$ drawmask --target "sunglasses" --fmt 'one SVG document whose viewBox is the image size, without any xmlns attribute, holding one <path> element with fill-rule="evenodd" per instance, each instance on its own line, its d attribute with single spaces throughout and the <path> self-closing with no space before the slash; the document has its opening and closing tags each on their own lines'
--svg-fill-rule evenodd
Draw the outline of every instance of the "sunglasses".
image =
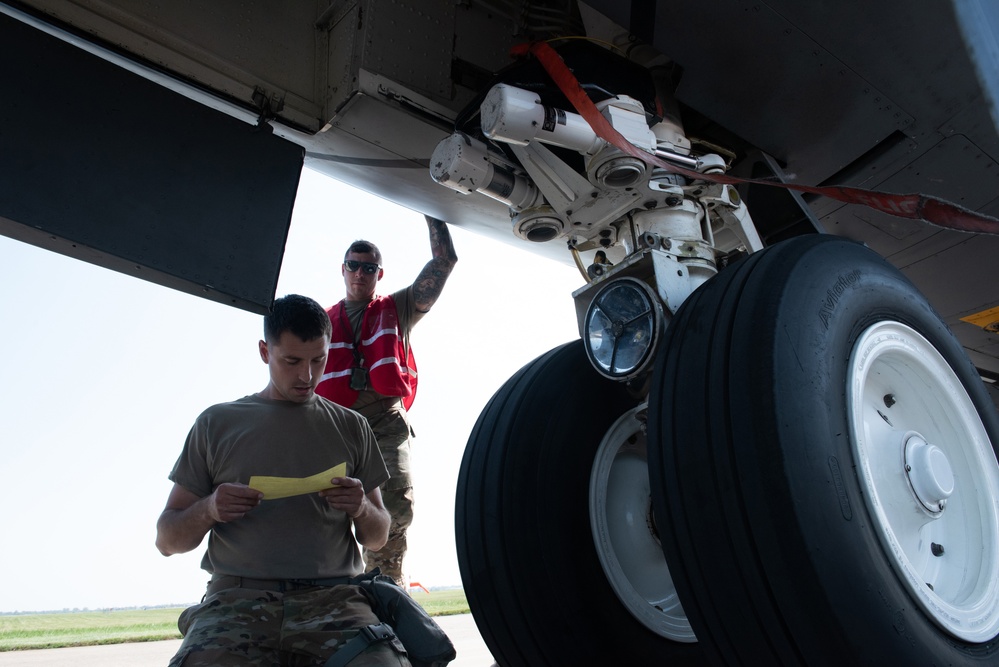
<svg viewBox="0 0 999 667">
<path fill-rule="evenodd" d="M 356 272 L 359 268 L 366 274 L 374 274 L 378 272 L 381 267 L 375 263 L 371 262 L 362 262 L 355 260 L 347 260 L 343 263 L 347 271 L 351 273 Z"/>
</svg>

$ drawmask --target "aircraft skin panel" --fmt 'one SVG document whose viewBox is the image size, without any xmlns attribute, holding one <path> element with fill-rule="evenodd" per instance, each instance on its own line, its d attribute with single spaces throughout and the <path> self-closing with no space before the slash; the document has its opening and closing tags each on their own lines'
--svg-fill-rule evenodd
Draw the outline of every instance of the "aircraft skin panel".
<svg viewBox="0 0 999 667">
<path fill-rule="evenodd" d="M 994 76 L 999 69 L 999 5 L 989 0 L 954 0 L 954 6 L 964 35 L 968 50 L 975 64 L 979 81 L 985 91 L 986 98 L 990 100 L 986 106 L 990 114 L 993 126 L 999 127 L 999 77 Z"/>
<path fill-rule="evenodd" d="M 750 2 L 731 1 L 718 3 L 657 3 L 654 44 L 684 69 L 677 98 L 779 159 L 800 183 L 819 184 L 848 165 L 848 160 L 867 151 L 894 130 L 903 130 L 920 144 L 927 138 L 932 146 L 937 129 L 960 111 L 981 92 L 966 54 L 954 53 L 944 60 L 931 45 L 960 43 L 961 36 L 949 4 L 926 0 L 907 4 L 904 13 L 886 2 L 851 6 L 848 14 L 836 3 Z M 627 27 L 630 20 L 629 4 L 597 0 L 588 3 Z"/>
<path fill-rule="evenodd" d="M 719 23 L 715 17 L 684 13 L 672 20 L 690 24 L 682 31 L 692 43 L 681 42 L 675 46 L 679 51 L 678 62 L 685 70 L 677 91 L 677 98 L 739 134 L 756 146 L 783 161 L 799 183 L 817 183 L 846 166 L 852 155 L 862 154 L 897 130 L 905 130 L 914 119 L 885 93 L 776 12 L 762 8 L 740 14 L 740 21 Z"/>
<path fill-rule="evenodd" d="M 999 188 L 999 165 L 963 136 L 955 135 L 942 140 L 931 149 L 883 180 L 869 186 L 882 191 L 903 193 L 914 192 L 944 197 L 963 207 L 974 210 L 981 210 L 993 200 Z M 894 262 L 894 257 L 903 251 L 908 255 L 914 254 L 911 248 L 940 230 L 932 225 L 895 217 L 859 206 L 846 206 L 822 218 L 829 231 L 853 238 L 863 239 L 874 249 Z M 954 180 L 955 173 L 966 177 L 962 180 Z"/>
<path fill-rule="evenodd" d="M 318 87 L 315 75 L 317 59 L 325 52 L 324 33 L 315 30 L 316 6 L 311 2 L 250 3 L 232 0 L 205 3 L 192 0 L 161 2 L 150 0 L 34 0 L 29 4 L 50 20 L 82 28 L 90 37 L 197 84 L 251 108 L 255 90 L 264 96 L 276 113 L 291 125 L 317 131 L 323 124 L 323 91 Z"/>
<path fill-rule="evenodd" d="M 999 306 L 994 296 L 994 284 L 975 284 L 983 271 L 993 265 L 999 251 L 999 237 L 981 235 L 962 238 L 956 243 L 902 269 L 931 300 L 943 304 L 937 310 L 946 318 L 963 317 L 980 311 Z"/>
<path fill-rule="evenodd" d="M 382 26 L 382 30 L 366 32 L 369 39 L 363 40 L 362 60 L 364 67 L 391 80 L 406 82 L 408 88 L 438 101 L 447 102 L 453 98 L 452 83 L 450 74 L 452 51 L 451 42 L 440 37 L 453 34 L 457 4 L 450 0 L 427 0 L 417 5 L 408 5 L 400 3 L 363 3 L 366 10 L 363 20 Z M 399 58 L 398 49 L 391 47 L 395 42 L 413 45 L 406 58 Z"/>
</svg>

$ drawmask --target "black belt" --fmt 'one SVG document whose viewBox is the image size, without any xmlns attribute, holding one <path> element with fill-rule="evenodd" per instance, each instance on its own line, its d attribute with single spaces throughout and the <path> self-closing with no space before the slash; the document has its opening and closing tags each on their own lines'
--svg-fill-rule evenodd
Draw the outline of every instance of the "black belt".
<svg viewBox="0 0 999 667">
<path fill-rule="evenodd" d="M 350 577 L 306 579 L 289 579 L 277 580 L 259 579 L 226 575 L 214 575 L 208 585 L 206 595 L 210 595 L 221 590 L 233 588 L 241 588 L 279 592 L 287 592 L 322 587 L 332 587 L 347 584 L 351 581 Z"/>
</svg>

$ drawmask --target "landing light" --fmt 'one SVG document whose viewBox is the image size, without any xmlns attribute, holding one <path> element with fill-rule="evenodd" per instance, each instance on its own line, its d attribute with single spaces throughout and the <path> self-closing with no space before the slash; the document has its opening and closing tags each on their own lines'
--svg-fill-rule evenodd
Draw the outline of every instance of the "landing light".
<svg viewBox="0 0 999 667">
<path fill-rule="evenodd" d="M 653 360 L 655 348 L 664 323 L 661 304 L 652 289 L 643 281 L 629 277 L 624 277 L 612 281 L 597 293 L 587 310 L 584 320 L 584 344 L 589 359 L 598 372 L 608 378 L 619 380 L 631 379 L 646 370 Z"/>
</svg>

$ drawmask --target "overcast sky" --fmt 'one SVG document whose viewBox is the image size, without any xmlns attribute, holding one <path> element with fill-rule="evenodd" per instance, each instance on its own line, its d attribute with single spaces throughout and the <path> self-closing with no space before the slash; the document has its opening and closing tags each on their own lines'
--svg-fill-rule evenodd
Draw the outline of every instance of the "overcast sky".
<svg viewBox="0 0 999 667">
<path fill-rule="evenodd" d="M 263 320 L 260 316 L 180 293 L 0 236 L 0 266 L 5 310 L 0 345 L 4 353 L 0 427 L 0 530 L 2 534 L 0 612 L 194 603 L 201 598 L 208 575 L 199 569 L 203 546 L 188 554 L 165 558 L 154 549 L 155 523 L 172 484 L 166 479 L 195 417 L 207 406 L 256 392 L 267 384 L 267 369 L 256 352 Z M 576 269 L 452 228 L 459 261 L 436 307 L 414 330 L 413 341 L 422 380 L 412 414 L 417 504 L 406 571 L 425 586 L 460 585 L 454 538 L 454 492 L 462 453 L 475 420 L 490 396 L 517 369 L 546 350 L 577 337 L 571 292 L 583 283 Z M 302 293 L 328 306 L 344 296 L 339 266 L 347 244 L 362 236 L 380 245 L 386 272 L 378 291 L 385 294 L 410 284 L 431 255 L 423 217 L 306 169 L 300 187 L 277 294 Z"/>
</svg>

